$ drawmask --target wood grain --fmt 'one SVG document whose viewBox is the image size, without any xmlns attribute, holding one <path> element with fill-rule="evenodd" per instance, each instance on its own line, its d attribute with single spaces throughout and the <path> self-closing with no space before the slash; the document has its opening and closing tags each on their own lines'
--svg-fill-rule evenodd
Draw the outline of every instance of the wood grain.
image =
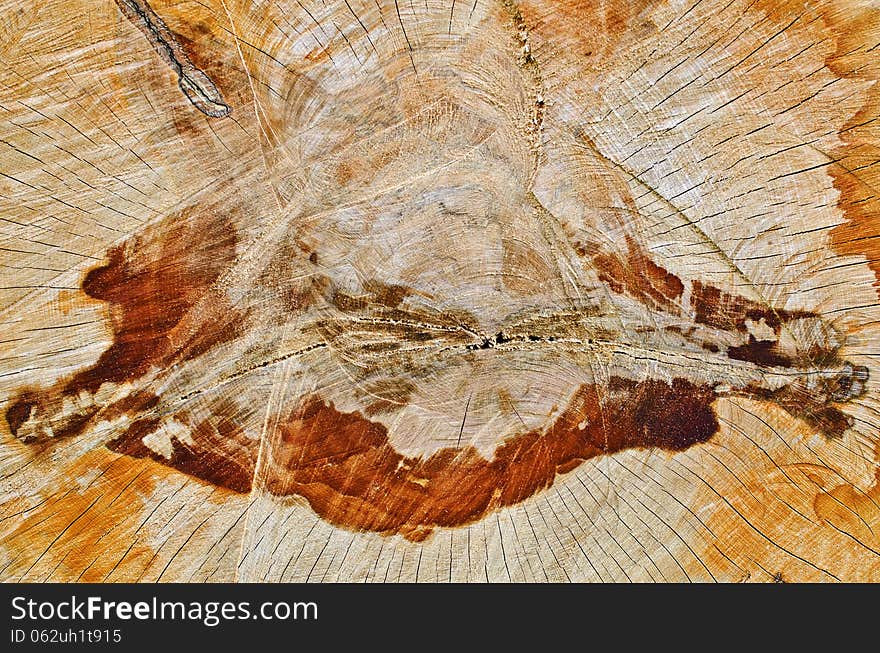
<svg viewBox="0 0 880 653">
<path fill-rule="evenodd" d="M 880 436 L 876 387 L 880 327 L 880 120 L 880 6 L 868 0 L 675 0 L 630 2 L 581 0 L 201 2 L 51 0 L 0 4 L 0 324 L 0 579 L 34 581 L 656 581 L 880 581 Z"/>
</svg>

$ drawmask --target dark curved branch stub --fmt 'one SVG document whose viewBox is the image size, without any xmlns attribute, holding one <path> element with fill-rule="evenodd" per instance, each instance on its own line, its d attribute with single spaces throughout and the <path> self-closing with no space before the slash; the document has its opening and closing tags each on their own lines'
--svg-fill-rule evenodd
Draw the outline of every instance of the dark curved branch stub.
<svg viewBox="0 0 880 653">
<path fill-rule="evenodd" d="M 197 109 L 209 117 L 220 118 L 230 115 L 232 109 L 225 102 L 221 93 L 211 79 L 201 70 L 193 64 L 181 46 L 176 36 L 145 0 L 115 0 L 121 11 L 147 38 L 157 53 L 177 74 L 180 89 Z"/>
</svg>

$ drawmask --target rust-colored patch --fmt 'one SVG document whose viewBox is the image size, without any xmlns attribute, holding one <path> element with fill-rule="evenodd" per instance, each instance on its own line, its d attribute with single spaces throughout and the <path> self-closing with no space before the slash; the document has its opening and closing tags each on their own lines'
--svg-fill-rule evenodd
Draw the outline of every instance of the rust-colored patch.
<svg viewBox="0 0 880 653">
<path fill-rule="evenodd" d="M 7 542 L 14 543 L 17 554 L 5 571 L 6 579 L 21 576 L 28 580 L 42 578 L 97 582 L 109 580 L 134 581 L 139 559 L 146 565 L 154 556 L 153 550 L 138 537 L 137 527 L 142 521 L 146 498 L 153 494 L 157 480 L 168 473 L 167 469 L 154 464 L 114 455 L 101 448 L 84 454 L 57 476 L 65 485 L 41 492 L 42 501 L 36 509 L 28 511 L 12 532 L 4 536 Z M 36 556 L 33 551 L 43 551 L 43 564 L 38 568 L 32 568 Z M 93 479 L 82 487 L 76 485 L 83 477 Z M 26 510 L 28 505 L 24 504 L 18 510 Z"/>
<path fill-rule="evenodd" d="M 37 405 L 39 401 L 38 396 L 34 390 L 24 390 L 19 393 L 15 401 L 12 402 L 5 412 L 5 418 L 12 434 L 17 435 L 19 429 L 30 417 L 32 411 Z"/>
<path fill-rule="evenodd" d="M 306 398 L 282 428 L 280 443 L 272 454 L 266 488 L 275 495 L 297 494 L 306 498 L 317 513 L 332 523 L 352 529 L 400 534 L 413 541 L 423 540 L 437 527 L 455 527 L 478 520 L 489 511 L 518 503 L 553 484 L 556 475 L 570 471 L 587 459 L 631 448 L 660 448 L 676 452 L 709 439 L 719 427 L 711 405 L 715 395 L 711 386 L 699 386 L 683 379 L 675 379 L 671 385 L 655 380 L 636 382 L 616 377 L 607 389 L 591 385 L 582 386 L 549 428 L 522 433 L 497 447 L 493 460 L 486 460 L 472 447 L 442 449 L 427 458 L 404 457 L 390 445 L 386 427 L 357 413 L 343 413 L 317 395 Z"/>
<path fill-rule="evenodd" d="M 175 228 L 167 233 L 159 256 L 154 260 L 144 260 L 137 256 L 138 241 L 112 249 L 109 254 L 110 264 L 93 270 L 86 275 L 82 285 L 84 292 L 91 297 L 110 303 L 114 342 L 101 356 L 94 366 L 76 375 L 68 386 L 70 390 L 83 388 L 93 392 L 104 382 L 120 382 L 141 376 L 153 365 L 159 365 L 174 353 L 186 359 L 194 358 L 217 343 L 232 338 L 234 322 L 226 321 L 210 334 L 202 330 L 198 336 L 175 342 L 173 331 L 235 258 L 236 233 L 231 223 L 211 215 L 194 221 L 202 231 L 197 238 L 195 228 L 186 229 L 186 234 Z"/>
<path fill-rule="evenodd" d="M 199 479 L 236 492 L 245 493 L 251 490 L 259 441 L 248 438 L 241 428 L 228 414 L 232 412 L 232 407 L 216 407 L 216 419 L 204 419 L 193 427 L 186 416 L 178 416 L 179 420 L 190 433 L 192 445 L 173 438 L 171 442 L 172 452 L 169 459 L 145 445 L 142 439 L 161 426 L 162 422 L 159 418 L 143 418 L 133 422 L 123 434 L 106 445 L 110 450 L 137 458 L 150 458 Z"/>
<path fill-rule="evenodd" d="M 670 301 L 674 301 L 680 298 L 684 289 L 682 281 L 676 276 L 652 260 L 644 249 L 635 240 L 628 236 L 627 241 L 629 252 L 628 260 L 631 267 L 646 277 L 652 289 L 656 290 L 662 297 Z"/>
<path fill-rule="evenodd" d="M 653 261 L 642 247 L 630 237 L 627 237 L 628 253 L 625 260 L 617 255 L 588 247 L 582 248 L 581 255 L 589 255 L 599 274 L 600 280 L 608 284 L 612 291 L 619 294 L 627 294 L 654 308 L 664 308 L 668 310 L 675 310 L 675 302 L 683 295 L 684 285 L 678 277 Z"/>
<path fill-rule="evenodd" d="M 524 22 L 530 27 L 530 34 L 550 40 L 564 39 L 564 44 L 573 50 L 577 58 L 583 61 L 587 70 L 601 70 L 601 60 L 613 53 L 625 37 L 642 31 L 642 23 L 647 28 L 651 25 L 644 17 L 645 10 L 654 0 L 635 0 L 631 2 L 607 2 L 600 0 L 559 0 L 551 4 L 535 2 L 524 2 L 519 5 Z M 587 31 L 582 28 L 587 24 L 602 27 Z"/>
<path fill-rule="evenodd" d="M 195 213 L 186 211 L 174 214 L 142 235 L 108 251 L 108 263 L 88 272 L 82 283 L 83 292 L 90 297 L 107 302 L 113 341 L 94 364 L 47 389 L 30 388 L 20 392 L 5 411 L 11 434 L 16 435 L 35 409 L 47 412 L 62 403 L 65 397 L 75 397 L 84 392 L 94 394 L 105 383 L 129 382 L 143 376 L 152 368 L 165 368 L 174 360 L 192 360 L 219 344 L 240 335 L 241 315 L 230 306 L 221 293 L 211 293 L 211 286 L 235 261 L 237 237 L 230 217 L 209 208 Z M 70 416 L 56 436 L 74 435 L 80 432 L 101 407 L 93 406 Z M 191 315 L 201 301 L 199 316 Z M 109 409 L 119 415 L 118 405 Z"/>
<path fill-rule="evenodd" d="M 77 290 L 60 290 L 54 302 L 55 307 L 64 315 L 68 315 L 78 308 L 78 304 L 81 300 L 81 296 Z"/>
<path fill-rule="evenodd" d="M 356 163 L 348 160 L 342 160 L 336 167 L 335 174 L 336 180 L 340 186 L 344 186 L 348 184 L 355 175 Z"/>
<path fill-rule="evenodd" d="M 834 29 L 836 37 L 836 50 L 826 61 L 826 65 L 837 75 L 845 79 L 866 81 L 875 83 L 866 91 L 864 105 L 838 132 L 843 145 L 832 154 L 838 163 L 827 168 L 839 193 L 838 206 L 843 212 L 846 220 L 831 231 L 831 244 L 839 254 L 864 256 L 875 275 L 875 285 L 880 286 L 880 239 L 876 238 L 880 217 L 880 195 L 875 191 L 880 183 L 880 83 L 880 65 L 874 49 L 880 37 L 880 18 L 876 9 L 866 7 L 860 10 L 853 8 L 843 11 L 831 10 L 824 12 L 824 19 Z"/>
<path fill-rule="evenodd" d="M 727 353 L 728 357 L 732 359 L 755 363 L 757 365 L 766 367 L 768 366 L 789 367 L 793 365 L 791 357 L 779 350 L 778 342 L 773 340 L 757 340 L 750 334 L 747 344 L 728 348 Z"/>
<path fill-rule="evenodd" d="M 832 525 L 841 532 L 849 534 L 856 541 L 871 544 L 880 549 L 880 532 L 875 530 L 880 524 L 880 471 L 878 469 L 875 484 L 865 492 L 848 483 L 839 485 L 827 492 L 818 493 L 815 497 L 813 504 L 816 515 Z"/>
<path fill-rule="evenodd" d="M 818 317 L 815 313 L 807 311 L 789 311 L 781 309 L 774 309 L 738 295 L 730 294 L 696 279 L 692 284 L 691 304 L 693 308 L 695 322 L 721 329 L 739 331 L 744 333 L 748 331 L 747 322 L 759 322 L 763 320 L 771 328 L 777 332 L 783 323 L 800 318 Z"/>
<path fill-rule="evenodd" d="M 339 309 L 346 312 L 355 312 L 378 306 L 394 309 L 398 308 L 405 298 L 417 292 L 405 285 L 386 283 L 376 279 L 369 279 L 363 283 L 365 293 L 354 295 L 337 288 L 333 288 L 329 297 L 330 302 Z"/>
</svg>

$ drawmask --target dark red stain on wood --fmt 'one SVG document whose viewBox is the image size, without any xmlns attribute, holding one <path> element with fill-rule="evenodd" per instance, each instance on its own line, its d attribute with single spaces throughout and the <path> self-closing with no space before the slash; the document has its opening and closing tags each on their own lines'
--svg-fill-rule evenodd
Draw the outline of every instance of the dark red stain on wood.
<svg viewBox="0 0 880 653">
<path fill-rule="evenodd" d="M 794 364 L 791 357 L 778 349 L 778 341 L 768 340 L 756 340 L 754 336 L 750 335 L 748 341 L 745 345 L 729 347 L 727 351 L 727 356 L 732 359 L 750 362 L 763 367 L 773 366 L 784 367 L 790 367 Z"/>
<path fill-rule="evenodd" d="M 152 366 L 160 366 L 169 358 L 176 355 L 185 360 L 195 358 L 219 342 L 233 338 L 233 323 L 228 322 L 200 328 L 197 335 L 178 340 L 173 332 L 180 322 L 206 294 L 210 287 L 235 259 L 236 234 L 233 225 L 225 220 L 197 219 L 198 226 L 184 229 L 173 229 L 166 235 L 160 255 L 149 261 L 138 258 L 138 241 L 110 250 L 110 263 L 88 273 L 82 285 L 84 292 L 91 297 L 109 302 L 114 341 L 93 367 L 76 375 L 69 385 L 94 392 L 104 382 L 120 382 L 140 377 Z M 201 231 L 196 238 L 196 227 Z"/>
<path fill-rule="evenodd" d="M 17 435 L 19 429 L 30 417 L 32 410 L 39 404 L 39 398 L 37 393 L 31 389 L 20 392 L 16 400 L 9 406 L 5 412 L 5 418 L 12 434 Z"/>
<path fill-rule="evenodd" d="M 12 434 L 16 435 L 34 408 L 50 408 L 48 404 L 85 391 L 93 394 L 105 383 L 124 383 L 140 378 L 152 368 L 165 368 L 172 362 L 194 359 L 215 346 L 239 336 L 242 323 L 241 316 L 220 293 L 211 293 L 212 284 L 235 262 L 237 237 L 232 221 L 225 214 L 208 210 L 193 214 L 188 212 L 174 213 L 160 224 L 108 252 L 108 263 L 88 272 L 82 283 L 83 292 L 88 296 L 108 303 L 113 342 L 95 364 L 45 390 L 28 389 L 21 392 L 5 411 Z M 72 435 L 80 432 L 96 412 L 96 408 L 71 418 L 58 435 Z"/>
<path fill-rule="evenodd" d="M 166 457 L 143 444 L 143 438 L 161 427 L 161 419 L 153 417 L 140 419 L 132 423 L 122 435 L 108 443 L 108 448 L 115 452 L 139 458 L 151 458 L 189 475 L 236 492 L 245 493 L 251 490 L 259 441 L 248 438 L 238 424 L 230 417 L 231 407 L 217 407 L 217 419 L 202 420 L 193 426 L 188 417 L 182 415 L 176 417 L 189 432 L 192 444 L 175 439 L 171 440 L 172 452 L 170 457 Z"/>
<path fill-rule="evenodd" d="M 149 410 L 157 406 L 160 401 L 160 397 L 148 391 L 137 391 L 112 404 L 104 413 L 105 419 L 114 419 L 120 416 L 137 412 Z"/>
<path fill-rule="evenodd" d="M 677 378 L 670 384 L 656 380 L 637 382 L 615 377 L 609 386 L 582 385 L 562 414 L 548 428 L 520 434 L 498 446 L 491 461 L 484 458 L 473 447 L 441 449 L 427 458 L 405 457 L 391 446 L 385 425 L 369 420 L 359 412 L 343 413 L 317 395 L 307 397 L 282 428 L 280 441 L 271 453 L 266 488 L 275 495 L 302 495 L 326 521 L 351 529 L 402 535 L 415 542 L 426 538 L 436 527 L 456 527 L 478 520 L 489 511 L 516 504 L 552 485 L 557 475 L 573 470 L 587 459 L 632 448 L 658 448 L 676 452 L 709 439 L 719 427 L 711 405 L 715 397 L 712 387 Z"/>
<path fill-rule="evenodd" d="M 783 323 L 800 318 L 816 317 L 816 314 L 808 311 L 789 311 L 781 309 L 775 309 L 743 297 L 725 292 L 714 286 L 695 280 L 692 284 L 691 304 L 694 310 L 695 322 L 724 330 L 748 332 L 747 321 L 757 323 L 762 320 L 771 328 L 778 331 Z"/>
<path fill-rule="evenodd" d="M 654 308 L 675 309 L 675 302 L 683 295 L 684 285 L 679 278 L 652 260 L 644 249 L 632 237 L 627 237 L 628 252 L 625 259 L 616 254 L 610 253 L 588 246 L 580 248 L 579 253 L 590 256 L 592 262 L 598 272 L 600 280 L 608 284 L 612 291 L 619 294 L 627 294 Z"/>
</svg>

